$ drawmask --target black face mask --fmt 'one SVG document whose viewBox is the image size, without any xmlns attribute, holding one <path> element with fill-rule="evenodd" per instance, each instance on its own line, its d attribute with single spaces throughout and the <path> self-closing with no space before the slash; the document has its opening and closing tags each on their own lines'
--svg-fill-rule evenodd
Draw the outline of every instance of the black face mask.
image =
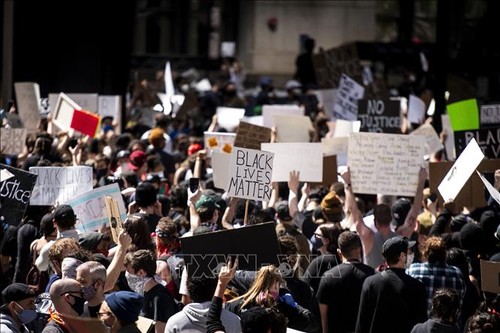
<svg viewBox="0 0 500 333">
<path fill-rule="evenodd" d="M 234 90 L 227 90 L 226 92 L 225 90 L 225 95 L 229 97 L 233 97 L 236 96 L 237 92 Z"/>
<path fill-rule="evenodd" d="M 73 296 L 74 300 L 75 298 L 75 302 L 74 304 L 70 304 L 72 308 L 78 315 L 82 315 L 82 314 L 84 310 L 85 299 L 80 297 Z"/>
</svg>

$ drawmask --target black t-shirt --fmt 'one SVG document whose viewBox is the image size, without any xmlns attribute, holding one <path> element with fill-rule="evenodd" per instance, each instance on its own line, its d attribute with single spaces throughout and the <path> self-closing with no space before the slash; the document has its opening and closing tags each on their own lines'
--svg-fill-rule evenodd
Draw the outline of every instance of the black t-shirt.
<svg viewBox="0 0 500 333">
<path fill-rule="evenodd" d="M 17 256 L 17 234 L 19 227 L 11 225 L 8 227 L 6 231 L 0 247 L 0 253 L 2 256 L 6 256 L 11 257 L 11 262 L 15 263 Z"/>
<path fill-rule="evenodd" d="M 146 292 L 144 294 L 143 316 L 147 318 L 166 323 L 173 314 L 177 313 L 179 309 L 174 299 L 164 286 L 157 284 L 153 288 Z"/>
<path fill-rule="evenodd" d="M 375 273 L 373 268 L 361 263 L 343 263 L 325 272 L 318 288 L 317 297 L 319 304 L 328 304 L 328 332 L 352 332 L 355 330 L 361 291 L 364 280 L 369 276 Z"/>
<path fill-rule="evenodd" d="M 325 272 L 339 264 L 341 262 L 337 256 L 333 254 L 328 253 L 319 256 L 312 260 L 307 269 L 302 276 L 302 280 L 311 286 L 315 294 L 317 292 L 320 281 L 323 274 Z"/>
<path fill-rule="evenodd" d="M 16 268 L 15 272 L 14 281 L 24 283 L 26 282 L 26 277 L 33 262 L 33 258 L 31 256 L 31 251 L 30 247 L 32 242 L 37 238 L 38 232 L 38 228 L 35 221 L 28 221 L 27 223 L 22 225 L 18 230 L 17 235 L 17 257 Z"/>
<path fill-rule="evenodd" d="M 100 304 L 96 306 L 88 306 L 89 313 L 91 318 L 97 318 L 98 316 L 98 314 L 101 304 Z"/>
</svg>

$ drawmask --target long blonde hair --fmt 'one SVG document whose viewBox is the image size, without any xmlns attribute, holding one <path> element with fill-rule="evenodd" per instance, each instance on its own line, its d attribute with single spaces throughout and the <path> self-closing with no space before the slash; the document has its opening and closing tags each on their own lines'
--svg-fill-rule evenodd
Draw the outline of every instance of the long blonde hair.
<svg viewBox="0 0 500 333">
<path fill-rule="evenodd" d="M 276 282 L 283 283 L 283 278 L 281 272 L 273 265 L 269 265 L 265 266 L 262 266 L 257 273 L 257 275 L 249 290 L 244 294 L 230 301 L 232 302 L 243 298 L 243 302 L 240 308 L 243 308 L 252 302 L 254 302 L 261 305 L 259 299 L 258 301 L 258 296 L 260 293 L 270 289 Z"/>
</svg>

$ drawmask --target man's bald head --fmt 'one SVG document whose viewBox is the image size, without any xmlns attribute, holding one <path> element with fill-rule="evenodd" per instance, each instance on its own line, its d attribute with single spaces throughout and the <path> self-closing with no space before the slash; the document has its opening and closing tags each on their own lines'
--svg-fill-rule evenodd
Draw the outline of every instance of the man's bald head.
<svg viewBox="0 0 500 333">
<path fill-rule="evenodd" d="M 79 315 L 70 305 L 75 303 L 74 297 L 82 297 L 81 286 L 76 280 L 68 278 L 56 280 L 51 286 L 50 289 L 50 296 L 56 310 L 61 314 L 74 315 Z"/>
</svg>

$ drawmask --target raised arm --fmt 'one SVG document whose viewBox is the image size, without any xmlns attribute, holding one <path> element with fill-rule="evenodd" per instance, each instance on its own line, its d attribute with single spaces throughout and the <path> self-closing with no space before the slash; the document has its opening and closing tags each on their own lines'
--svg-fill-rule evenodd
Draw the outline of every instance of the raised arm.
<svg viewBox="0 0 500 333">
<path fill-rule="evenodd" d="M 288 185 L 289 189 L 288 203 L 290 216 L 294 219 L 298 211 L 298 200 L 297 195 L 299 187 L 299 184 L 300 172 L 294 170 L 294 171 L 290 172 L 289 177 Z"/>
<path fill-rule="evenodd" d="M 410 238 L 412 234 L 415 230 L 417 225 L 417 218 L 422 206 L 423 191 L 425 182 L 427 178 L 427 172 L 425 167 L 421 167 L 419 171 L 418 178 L 418 182 L 416 192 L 412 206 L 407 216 L 403 225 L 397 229 L 398 234 Z"/>
<path fill-rule="evenodd" d="M 118 237 L 118 242 L 117 249 L 113 258 L 106 272 L 106 281 L 104 289 L 105 292 L 109 291 L 113 289 L 123 268 L 123 263 L 127 250 L 132 243 L 132 239 L 125 230 L 122 230 Z"/>
</svg>

